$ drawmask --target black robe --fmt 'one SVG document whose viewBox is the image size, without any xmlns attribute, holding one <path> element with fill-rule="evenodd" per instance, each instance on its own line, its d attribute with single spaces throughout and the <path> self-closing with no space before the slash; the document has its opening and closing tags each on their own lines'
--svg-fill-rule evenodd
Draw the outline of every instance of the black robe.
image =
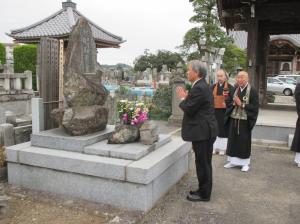
<svg viewBox="0 0 300 224">
<path fill-rule="evenodd" d="M 249 99 L 249 104 L 245 106 L 245 108 L 247 115 L 247 120 L 239 120 L 231 118 L 230 116 L 234 109 L 233 102 L 233 95 L 230 96 L 227 101 L 227 108 L 225 116 L 225 124 L 229 129 L 228 141 L 226 154 L 231 157 L 236 157 L 242 159 L 246 159 L 250 158 L 251 152 L 251 146 L 252 130 L 257 120 L 259 107 L 259 98 L 257 93 L 255 89 L 251 87 Z M 241 92 L 239 91 L 238 95 L 241 100 L 241 102 L 247 91 L 247 87 Z"/>
<path fill-rule="evenodd" d="M 294 137 L 291 148 L 292 151 L 300 153 L 300 83 L 298 83 L 295 90 L 296 108 L 297 108 L 298 118 L 296 125 L 296 129 L 295 132 Z"/>
<path fill-rule="evenodd" d="M 225 128 L 224 120 L 225 116 L 226 108 L 222 109 L 222 108 L 217 109 L 216 107 L 215 110 L 215 116 L 217 120 L 218 124 L 219 132 L 218 137 L 223 138 L 228 138 L 228 129 Z M 217 95 L 223 95 L 224 85 L 225 84 L 221 85 L 220 86 L 218 82 L 217 84 L 215 84 L 211 87 L 211 91 L 213 92 L 216 85 L 218 85 L 217 90 Z M 234 87 L 228 83 L 229 95 L 229 96 L 233 94 L 234 92 Z"/>
</svg>

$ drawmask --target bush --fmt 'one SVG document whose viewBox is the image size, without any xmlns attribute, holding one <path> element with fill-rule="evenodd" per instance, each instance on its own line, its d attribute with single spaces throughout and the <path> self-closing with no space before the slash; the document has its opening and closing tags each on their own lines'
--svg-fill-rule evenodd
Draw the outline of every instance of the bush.
<svg viewBox="0 0 300 224">
<path fill-rule="evenodd" d="M 275 94 L 271 92 L 267 92 L 266 95 L 267 103 L 274 103 L 275 101 Z"/>
<path fill-rule="evenodd" d="M 152 100 L 152 102 L 149 108 L 149 115 L 150 119 L 155 120 L 166 120 L 171 116 L 172 98 L 172 90 L 170 86 L 162 86 L 158 88 Z"/>
<path fill-rule="evenodd" d="M 36 89 L 36 74 L 37 54 L 37 46 L 35 45 L 21 45 L 23 46 L 18 46 L 14 48 L 13 52 L 14 60 L 14 69 L 16 73 L 22 73 L 27 70 L 28 70 L 32 71 L 33 79 L 33 87 L 35 91 Z"/>
<path fill-rule="evenodd" d="M 6 50 L 4 45 L 0 43 L 0 64 L 5 64 L 6 62 Z"/>
</svg>

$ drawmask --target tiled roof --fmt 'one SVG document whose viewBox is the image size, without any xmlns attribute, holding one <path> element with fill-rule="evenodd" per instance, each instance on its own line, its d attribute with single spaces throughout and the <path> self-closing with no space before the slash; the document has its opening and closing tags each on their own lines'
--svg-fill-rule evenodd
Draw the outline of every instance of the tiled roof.
<svg viewBox="0 0 300 224">
<path fill-rule="evenodd" d="M 73 25 L 75 25 L 79 17 L 83 17 L 88 21 L 93 33 L 94 39 L 95 37 L 96 44 L 105 44 L 109 46 L 118 46 L 125 41 L 120 37 L 115 35 L 101 28 L 81 14 L 80 12 L 76 10 L 76 7 L 63 7 L 63 9 L 37 23 L 21 29 L 12 30 L 8 35 L 12 37 L 16 40 L 20 42 L 28 40 L 37 40 L 43 37 L 57 37 L 55 38 L 64 37 L 68 37 L 72 29 Z"/>
<path fill-rule="evenodd" d="M 230 30 L 229 35 L 233 37 L 235 45 L 242 49 L 246 49 L 247 47 L 247 32 L 243 31 L 231 31 Z M 283 34 L 284 35 L 271 35 L 270 38 L 271 42 L 273 40 L 282 39 L 287 40 L 291 42 L 296 46 L 300 48 L 300 34 L 291 34 L 287 35 Z"/>
</svg>

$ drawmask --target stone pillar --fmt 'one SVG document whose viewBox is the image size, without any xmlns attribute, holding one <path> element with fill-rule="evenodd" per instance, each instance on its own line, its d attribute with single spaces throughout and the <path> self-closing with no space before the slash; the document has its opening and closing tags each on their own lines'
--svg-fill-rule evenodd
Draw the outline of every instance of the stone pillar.
<svg viewBox="0 0 300 224">
<path fill-rule="evenodd" d="M 6 123 L 6 120 L 5 111 L 3 107 L 0 107 L 0 124 Z"/>
<path fill-rule="evenodd" d="M 25 82 L 25 89 L 28 90 L 32 90 L 32 72 L 30 71 L 26 71 L 24 72 L 26 77 Z"/>
<path fill-rule="evenodd" d="M 12 124 L 1 124 L 0 127 L 0 145 L 9 146 L 14 145 L 14 129 Z"/>
<path fill-rule="evenodd" d="M 181 101 L 181 99 L 178 99 L 176 91 L 177 87 L 185 87 L 185 82 L 183 79 L 179 78 L 175 78 L 172 82 L 172 114 L 168 120 L 170 124 L 172 124 L 181 125 L 181 124 L 183 117 L 183 112 L 179 107 L 179 105 Z"/>
<path fill-rule="evenodd" d="M 43 99 L 41 98 L 32 98 L 32 133 L 35 134 L 36 134 L 44 130 L 44 110 Z"/>
<path fill-rule="evenodd" d="M 105 107 L 108 108 L 109 112 L 108 115 L 108 124 L 111 125 L 115 125 L 118 121 L 117 106 L 118 100 L 119 102 L 119 97 L 118 93 L 112 93 L 111 91 L 111 94 L 107 96 L 107 99 L 105 103 Z"/>
<path fill-rule="evenodd" d="M 15 78 L 14 81 L 14 89 L 17 90 L 21 90 L 22 89 L 22 85 L 21 78 Z"/>
<path fill-rule="evenodd" d="M 7 76 L 4 80 L 4 89 L 7 91 L 11 90 L 10 89 L 10 78 L 8 77 Z"/>
<path fill-rule="evenodd" d="M 40 88 L 40 84 L 39 71 L 39 65 L 36 65 L 36 88 L 39 93 Z"/>
</svg>

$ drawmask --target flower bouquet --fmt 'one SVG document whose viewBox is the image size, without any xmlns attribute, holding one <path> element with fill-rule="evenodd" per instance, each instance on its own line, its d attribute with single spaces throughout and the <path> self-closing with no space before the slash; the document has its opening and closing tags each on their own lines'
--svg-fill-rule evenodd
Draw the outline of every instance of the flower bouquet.
<svg viewBox="0 0 300 224">
<path fill-rule="evenodd" d="M 121 122 L 121 124 L 130 125 L 135 125 L 140 126 L 141 124 L 149 119 L 148 114 L 148 107 L 142 102 L 136 102 L 124 100 L 121 100 L 117 105 L 118 114 Z"/>
<path fill-rule="evenodd" d="M 146 104 L 142 102 L 135 102 L 126 100 L 122 100 L 117 103 L 117 110 L 121 125 L 116 126 L 115 130 L 108 140 L 108 144 L 124 144 L 138 141 L 140 137 L 140 128 L 148 119 L 148 108 Z"/>
</svg>

